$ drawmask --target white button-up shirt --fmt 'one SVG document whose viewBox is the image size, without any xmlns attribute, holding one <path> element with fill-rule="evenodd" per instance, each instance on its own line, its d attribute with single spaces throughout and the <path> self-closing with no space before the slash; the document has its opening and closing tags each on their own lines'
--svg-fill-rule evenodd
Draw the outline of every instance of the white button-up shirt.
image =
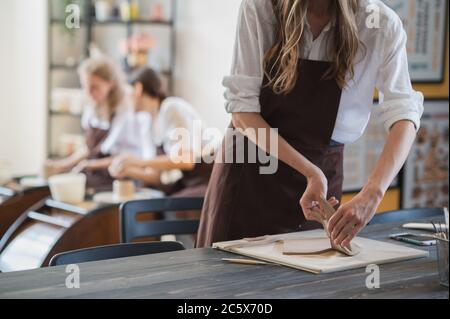
<svg viewBox="0 0 450 319">
<path fill-rule="evenodd" d="M 411 120 L 418 130 L 423 110 L 424 96 L 412 88 L 408 67 L 406 46 L 407 36 L 400 19 L 397 14 L 379 0 L 361 0 L 356 16 L 356 21 L 359 32 L 359 38 L 362 43 L 354 64 L 355 77 L 349 80 L 343 90 L 332 139 L 343 144 L 351 143 L 362 136 L 373 110 L 388 131 L 399 120 Z M 224 78 L 226 109 L 229 113 L 240 112 L 260 112 L 259 96 L 263 79 L 263 63 L 265 54 L 274 42 L 274 32 L 273 27 L 275 20 L 271 0 L 243 0 L 240 10 L 237 35 L 231 75 Z M 307 23 L 304 36 L 301 42 L 300 51 L 301 58 L 319 61 L 330 61 L 327 55 L 327 47 L 333 40 L 333 30 L 336 26 L 333 19 L 315 40 Z M 380 17 L 378 28 L 369 28 L 365 23 L 371 13 L 366 11 L 369 5 L 378 5 Z M 374 109 L 373 98 L 375 87 L 380 91 L 380 103 Z"/>
<path fill-rule="evenodd" d="M 95 110 L 95 106 L 88 104 L 84 109 L 81 122 L 84 130 L 86 130 L 90 127 L 109 131 L 107 136 L 101 145 L 101 153 L 115 156 L 123 154 L 128 154 L 140 158 L 145 157 L 146 144 L 146 138 L 150 129 L 150 122 L 149 117 L 144 114 L 135 114 L 130 105 L 130 96 L 127 95 L 117 108 L 114 117 L 111 121 L 105 121 L 98 116 Z"/>
<path fill-rule="evenodd" d="M 207 155 L 220 144 L 222 136 L 214 135 L 210 135 L 205 131 L 206 127 L 201 117 L 191 104 L 181 98 L 175 97 L 168 97 L 161 104 L 159 113 L 156 118 L 152 120 L 151 134 L 149 136 L 149 143 L 147 147 L 150 151 L 146 153 L 156 153 L 157 147 L 162 147 L 165 153 L 169 156 L 173 155 L 175 156 L 179 155 L 183 152 L 192 151 L 197 158 L 202 156 L 205 151 Z"/>
</svg>

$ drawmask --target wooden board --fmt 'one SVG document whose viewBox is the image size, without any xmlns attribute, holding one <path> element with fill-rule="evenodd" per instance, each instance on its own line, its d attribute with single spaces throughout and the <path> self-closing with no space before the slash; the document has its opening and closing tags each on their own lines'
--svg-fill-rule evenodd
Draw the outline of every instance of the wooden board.
<svg viewBox="0 0 450 319">
<path fill-rule="evenodd" d="M 428 252 L 395 244 L 358 237 L 353 242 L 361 248 L 361 252 L 355 256 L 346 256 L 339 252 L 333 251 L 312 255 L 283 255 L 283 240 L 295 240 L 303 238 L 326 238 L 327 236 L 323 230 L 314 230 L 312 231 L 270 236 L 267 238 L 278 239 L 278 241 L 265 244 L 257 244 L 257 242 L 250 242 L 243 240 L 217 243 L 213 244 L 214 248 L 261 260 L 278 264 L 297 269 L 306 271 L 317 274 L 322 273 L 330 273 L 364 267 L 371 264 L 382 264 L 424 257 L 428 257 Z"/>
</svg>

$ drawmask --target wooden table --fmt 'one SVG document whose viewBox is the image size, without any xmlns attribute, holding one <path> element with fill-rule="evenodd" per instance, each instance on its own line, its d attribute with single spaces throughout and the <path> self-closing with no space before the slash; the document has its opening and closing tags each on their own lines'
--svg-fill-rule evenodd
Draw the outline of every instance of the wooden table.
<svg viewBox="0 0 450 319">
<path fill-rule="evenodd" d="M 211 249 L 198 249 L 178 252 L 80 264 L 81 289 L 68 289 L 65 285 L 66 276 L 65 267 L 44 268 L 30 271 L 0 274 L 0 298 L 175 298 L 179 299 L 204 298 L 248 298 L 253 299 L 278 298 L 449 298 L 448 289 L 439 285 L 435 247 L 430 247 L 430 257 L 380 266 L 381 285 L 379 289 L 368 290 L 365 284 L 367 274 L 364 268 L 332 274 L 316 275 L 276 265 L 254 266 L 231 264 L 220 261 L 224 257 L 236 257 L 235 255 Z M 387 240 L 388 235 L 400 231 L 399 224 L 383 224 L 366 227 L 361 236 L 382 240 Z"/>
</svg>

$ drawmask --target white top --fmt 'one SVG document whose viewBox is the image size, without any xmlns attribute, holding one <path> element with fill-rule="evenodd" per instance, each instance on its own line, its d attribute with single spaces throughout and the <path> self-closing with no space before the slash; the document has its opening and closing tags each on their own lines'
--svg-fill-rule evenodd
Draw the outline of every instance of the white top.
<svg viewBox="0 0 450 319">
<path fill-rule="evenodd" d="M 419 130 L 424 99 L 422 94 L 413 90 L 409 74 L 406 49 L 407 35 L 397 14 L 379 0 L 361 0 L 359 9 L 356 16 L 360 39 L 365 47 L 360 49 L 355 65 L 355 76 L 343 90 L 336 123 L 332 137 L 335 141 L 347 144 L 355 141 L 363 134 L 373 110 L 373 95 L 376 87 L 380 92 L 380 105 L 376 106 L 376 113 L 387 131 L 399 120 L 411 120 Z M 259 98 L 263 76 L 263 65 L 264 55 L 274 42 L 273 25 L 275 21 L 271 0 L 243 0 L 239 14 L 238 29 L 231 75 L 224 78 L 226 109 L 229 113 L 240 112 L 260 112 Z M 328 61 L 326 48 L 332 39 L 335 24 L 332 20 L 324 29 L 320 35 L 314 40 L 308 24 L 306 25 L 304 38 L 301 47 L 301 58 L 320 61 Z M 380 11 L 380 28 L 370 28 L 366 27 L 366 20 L 372 11 L 366 13 L 367 5 L 377 5 Z"/>
<path fill-rule="evenodd" d="M 96 114 L 94 105 L 88 104 L 84 109 L 81 122 L 84 130 L 86 130 L 90 127 L 106 130 L 110 129 L 106 138 L 100 147 L 103 154 L 108 154 L 114 156 L 122 154 L 128 154 L 143 159 L 146 148 L 145 144 L 150 128 L 149 117 L 144 114 L 134 113 L 130 106 L 128 97 L 122 102 L 118 107 L 115 116 L 111 122 L 103 120 Z"/>
<path fill-rule="evenodd" d="M 175 97 L 169 97 L 163 101 L 158 115 L 152 124 L 150 140 L 155 153 L 157 147 L 162 146 L 166 155 L 171 156 L 179 156 L 181 150 L 193 152 L 197 158 L 212 145 L 214 149 L 220 141 L 220 137 L 208 136 L 205 132 L 205 126 L 198 112 L 186 101 L 181 98 Z M 147 151 L 147 154 L 152 153 Z"/>
</svg>

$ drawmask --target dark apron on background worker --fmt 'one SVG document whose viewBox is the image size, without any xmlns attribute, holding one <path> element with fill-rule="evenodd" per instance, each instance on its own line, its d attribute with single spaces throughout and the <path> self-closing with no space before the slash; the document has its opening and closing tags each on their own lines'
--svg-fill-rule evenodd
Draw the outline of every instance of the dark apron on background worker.
<svg viewBox="0 0 450 319">
<path fill-rule="evenodd" d="M 160 190 L 164 192 L 166 196 L 174 198 L 190 198 L 205 197 L 209 181 L 213 168 L 213 164 L 201 161 L 200 163 L 196 163 L 193 169 L 189 171 L 182 171 L 183 177 L 176 182 L 161 186 Z M 194 210 L 190 211 L 182 211 L 166 212 L 165 219 L 170 220 L 181 220 L 185 219 L 192 220 L 192 219 L 199 220 L 201 213 L 199 210 Z M 177 240 L 181 241 L 187 248 L 193 248 L 195 244 L 195 235 L 181 235 L 177 236 Z M 164 148 L 160 145 L 157 149 L 157 156 L 165 155 Z"/>
<path fill-rule="evenodd" d="M 196 247 L 205 247 L 217 242 L 318 228 L 320 224 L 306 221 L 301 209 L 299 201 L 307 186 L 306 178 L 301 174 L 283 162 L 279 160 L 277 173 L 270 175 L 260 175 L 260 167 L 268 164 L 261 164 L 258 160 L 254 163 L 225 163 L 225 143 L 220 154 L 222 161 L 215 164 L 204 204 Z M 260 95 L 261 115 L 272 128 L 277 128 L 280 135 L 300 153 L 323 171 L 328 180 L 328 197 L 334 196 L 340 201 L 342 194 L 343 172 L 343 145 L 332 145 L 332 136 L 340 103 L 342 92 L 335 80 L 328 80 L 323 78 L 331 65 L 329 62 L 314 61 L 300 59 L 298 80 L 292 91 L 287 94 L 275 94 L 267 84 L 268 80 L 264 79 Z M 242 137 L 247 142 L 247 137 Z"/>
<path fill-rule="evenodd" d="M 110 130 L 108 129 L 95 128 L 91 126 L 89 126 L 85 133 L 86 139 L 86 145 L 88 149 L 88 160 L 92 160 L 106 158 L 111 155 L 101 153 L 101 147 L 103 143 L 108 136 Z M 112 184 L 114 180 L 110 175 L 107 169 L 102 169 L 100 170 L 86 170 L 83 172 L 87 178 L 87 188 L 92 188 L 97 191 L 108 190 L 112 190 Z"/>
</svg>

